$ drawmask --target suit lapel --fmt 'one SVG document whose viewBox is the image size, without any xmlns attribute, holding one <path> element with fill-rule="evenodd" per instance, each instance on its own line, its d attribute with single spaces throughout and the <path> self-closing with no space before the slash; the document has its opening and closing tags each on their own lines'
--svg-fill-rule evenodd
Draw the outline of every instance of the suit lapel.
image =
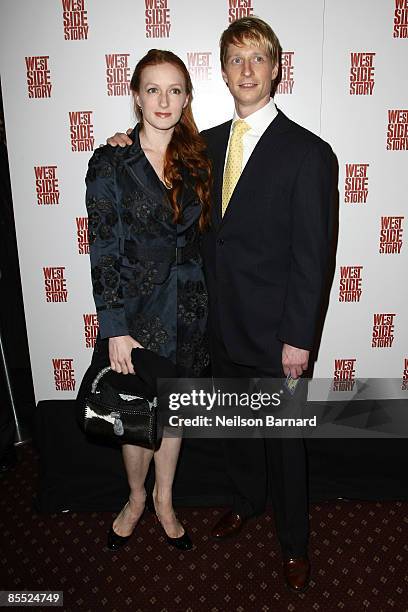
<svg viewBox="0 0 408 612">
<path fill-rule="evenodd" d="M 139 126 L 137 125 L 129 137 L 133 140 L 133 144 L 124 149 L 124 163 L 126 170 L 137 186 L 149 197 L 155 202 L 161 202 L 170 212 L 171 208 L 167 190 L 157 175 L 144 153 L 141 147 L 139 137 Z M 180 195 L 180 206 L 182 211 L 186 211 L 186 215 L 197 214 L 197 207 L 201 206 L 192 185 L 187 169 L 182 165 L 182 187 Z"/>
<path fill-rule="evenodd" d="M 221 224 L 222 218 L 221 214 L 222 210 L 222 189 L 225 160 L 232 120 L 220 126 L 219 134 L 217 136 L 217 140 L 214 144 L 213 150 L 213 196 L 212 219 L 214 227 L 217 228 Z"/>
<path fill-rule="evenodd" d="M 130 137 L 134 143 L 124 150 L 124 165 L 129 175 L 138 186 L 138 187 L 155 201 L 161 202 L 166 192 L 166 190 L 141 148 L 139 136 L 139 126 L 138 124 L 130 135 Z"/>
<path fill-rule="evenodd" d="M 258 160 L 268 156 L 273 160 L 273 145 L 276 140 L 275 138 L 277 134 L 285 131 L 290 128 L 290 120 L 278 109 L 278 114 L 259 139 L 240 176 L 223 217 L 221 217 L 221 204 L 222 196 L 221 195 L 219 209 L 220 213 L 220 222 L 218 226 L 218 232 L 222 228 L 232 214 L 236 213 L 241 197 L 243 189 L 248 184 L 254 183 L 254 181 L 263 179 L 265 177 L 258 177 L 257 172 Z M 221 194 L 222 194 L 222 175 L 221 176 Z M 226 147 L 225 146 L 224 156 L 225 161 L 225 155 Z"/>
</svg>

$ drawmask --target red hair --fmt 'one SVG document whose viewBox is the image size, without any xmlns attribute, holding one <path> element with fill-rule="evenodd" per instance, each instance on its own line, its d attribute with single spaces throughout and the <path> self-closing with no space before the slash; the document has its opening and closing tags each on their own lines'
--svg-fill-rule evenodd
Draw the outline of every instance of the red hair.
<svg viewBox="0 0 408 612">
<path fill-rule="evenodd" d="M 190 175 L 194 180 L 194 189 L 202 207 L 199 223 L 200 230 L 204 230 L 209 223 L 210 217 L 210 207 L 211 193 L 210 189 L 211 177 L 211 165 L 206 153 L 205 141 L 199 133 L 192 112 L 192 92 L 193 88 L 190 75 L 183 61 L 174 53 L 165 50 L 151 49 L 137 64 L 131 79 L 130 88 L 135 93 L 139 92 L 142 72 L 145 67 L 153 65 L 168 63 L 178 68 L 183 75 L 185 81 L 186 91 L 189 96 L 188 102 L 182 113 L 181 117 L 174 129 L 172 137 L 165 153 L 163 174 L 165 183 L 173 186 L 169 194 L 171 204 L 174 211 L 174 221 L 177 222 L 181 217 L 179 201 L 183 182 L 182 171 L 183 166 L 188 170 Z M 135 110 L 139 123 L 143 127 L 143 116 L 135 102 Z"/>
</svg>

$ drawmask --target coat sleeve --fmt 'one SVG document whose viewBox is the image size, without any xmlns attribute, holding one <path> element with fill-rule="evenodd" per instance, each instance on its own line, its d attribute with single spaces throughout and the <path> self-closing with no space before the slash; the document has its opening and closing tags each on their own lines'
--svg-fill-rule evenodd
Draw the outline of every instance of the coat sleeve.
<svg viewBox="0 0 408 612">
<path fill-rule="evenodd" d="M 331 149 L 328 144 L 320 140 L 313 144 L 302 161 L 295 183 L 292 196 L 292 216 L 290 270 L 284 309 L 277 336 L 283 342 L 299 348 L 312 349 L 315 341 L 316 328 L 326 281 L 330 251 L 332 178 L 333 156 Z"/>
<path fill-rule="evenodd" d="M 95 152 L 89 163 L 86 178 L 86 204 L 88 215 L 88 222 L 91 268 L 91 273 L 94 299 L 98 318 L 100 335 L 103 338 L 129 334 L 125 313 L 122 284 L 120 274 L 120 245 L 122 238 L 122 226 L 119 214 L 119 202 L 117 190 L 115 169 L 111 159 L 107 153 L 107 148 L 103 147 Z"/>
</svg>

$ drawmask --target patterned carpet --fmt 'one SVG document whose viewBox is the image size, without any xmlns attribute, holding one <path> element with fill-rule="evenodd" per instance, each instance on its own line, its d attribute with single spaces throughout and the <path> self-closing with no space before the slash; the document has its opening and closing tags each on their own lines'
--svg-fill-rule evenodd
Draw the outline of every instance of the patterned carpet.
<svg viewBox="0 0 408 612">
<path fill-rule="evenodd" d="M 215 542 L 208 537 L 209 528 L 224 509 L 179 509 L 179 514 L 196 544 L 192 551 L 181 553 L 165 545 L 162 530 L 151 515 L 144 515 L 128 545 L 118 553 L 112 553 L 104 547 L 107 531 L 115 515 L 111 513 L 38 514 L 33 511 L 32 500 L 37 485 L 37 456 L 30 444 L 18 449 L 19 461 L 17 467 L 1 475 L 0 524 L 1 555 L 0 560 L 0 590 L 59 590 L 64 592 L 64 610 L 155 612 L 211 612 L 328 611 L 357 612 L 408 611 L 408 502 L 334 501 L 312 506 L 310 510 L 311 525 L 310 556 L 313 567 L 311 586 L 305 594 L 295 595 L 285 590 L 280 569 L 280 558 L 271 511 L 251 521 L 237 539 Z"/>
</svg>

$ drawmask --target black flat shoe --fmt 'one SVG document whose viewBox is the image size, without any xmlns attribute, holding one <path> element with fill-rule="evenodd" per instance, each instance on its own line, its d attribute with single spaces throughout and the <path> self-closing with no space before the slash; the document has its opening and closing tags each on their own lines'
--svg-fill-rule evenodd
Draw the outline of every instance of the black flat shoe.
<svg viewBox="0 0 408 612">
<path fill-rule="evenodd" d="M 165 534 L 166 541 L 169 545 L 173 546 L 179 550 L 185 551 L 190 550 L 194 547 L 191 539 L 185 530 L 183 535 L 175 538 L 168 536 L 163 527 L 156 513 L 154 505 L 153 498 L 152 494 L 149 494 L 146 499 L 146 507 L 150 512 L 154 514 L 157 521 L 162 527 Z"/>
<path fill-rule="evenodd" d="M 108 533 L 107 542 L 107 548 L 113 551 L 117 551 L 127 543 L 133 534 L 133 532 L 140 520 L 144 512 L 143 510 L 131 534 L 127 536 L 121 536 L 116 533 L 113 528 L 113 524 L 112 524 Z M 124 508 L 129 503 L 128 501 Z"/>
</svg>

